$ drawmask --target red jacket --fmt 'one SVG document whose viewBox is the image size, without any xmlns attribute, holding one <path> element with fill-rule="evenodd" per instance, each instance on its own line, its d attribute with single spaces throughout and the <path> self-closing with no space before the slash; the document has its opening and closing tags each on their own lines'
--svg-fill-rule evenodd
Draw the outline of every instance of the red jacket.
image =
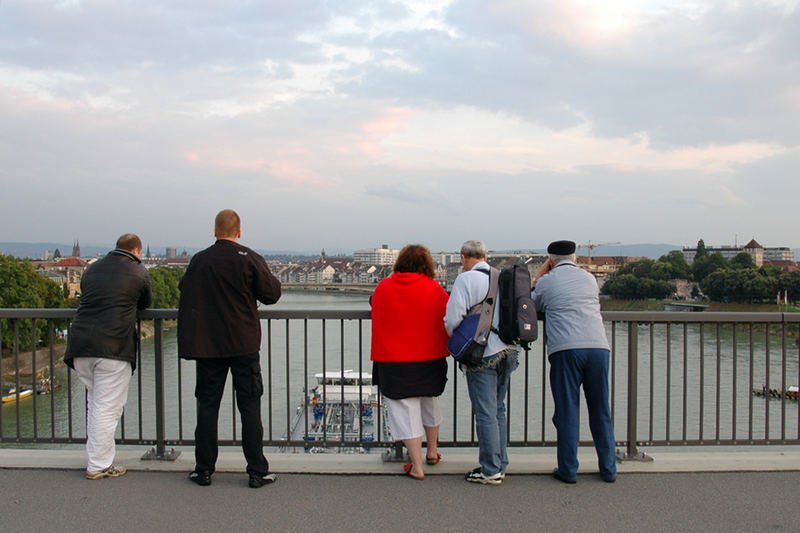
<svg viewBox="0 0 800 533">
<path fill-rule="evenodd" d="M 371 299 L 372 311 L 372 331 L 371 360 L 382 362 L 413 362 L 428 361 L 447 357 L 448 353 L 446 345 L 448 338 L 443 322 L 448 296 L 438 283 L 423 274 L 415 273 L 393 273 L 390 277 L 382 280 L 376 288 Z"/>
</svg>

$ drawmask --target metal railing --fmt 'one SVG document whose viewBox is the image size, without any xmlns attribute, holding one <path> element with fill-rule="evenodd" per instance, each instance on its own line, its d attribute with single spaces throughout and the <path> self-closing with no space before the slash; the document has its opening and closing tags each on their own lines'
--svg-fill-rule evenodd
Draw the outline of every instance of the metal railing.
<svg viewBox="0 0 800 533">
<path fill-rule="evenodd" d="M 800 384 L 799 313 L 604 312 L 604 318 L 611 347 L 610 393 L 616 436 L 624 458 L 640 458 L 639 446 L 800 444 L 800 411 L 794 386 Z M 369 372 L 370 311 L 261 310 L 263 336 L 261 357 L 264 385 L 262 412 L 265 429 L 264 444 L 292 451 L 320 447 L 371 448 L 391 445 L 380 433 L 366 437 L 360 408 L 357 436 L 342 427 L 311 442 L 307 418 L 300 438 L 292 439 L 292 424 L 314 395 L 309 378 L 318 373 Z M 80 443 L 85 441 L 85 389 L 63 366 L 63 330 L 76 312 L 70 309 L 0 309 L 0 344 L 11 348 L 0 363 L 5 403 L 0 411 L 0 443 Z M 152 457 L 169 457 L 168 446 L 193 444 L 195 414 L 194 363 L 178 360 L 174 324 L 178 311 L 158 309 L 141 312 L 138 363 L 116 442 L 154 446 Z M 520 368 L 513 373 L 507 401 L 509 446 L 555 446 L 555 432 L 549 419 L 552 407 L 543 334 L 528 352 L 520 353 Z M 449 382 L 441 402 L 446 416 L 440 430 L 440 445 L 448 448 L 478 445 L 464 378 L 451 363 Z M 220 413 L 220 444 L 238 446 L 236 405 L 232 389 L 227 391 Z M 20 341 L 26 334 L 43 340 L 29 352 L 20 351 Z M 582 406 L 581 445 L 591 445 L 586 413 Z M 378 408 L 376 428 L 383 424 L 383 413 Z M 345 388 L 342 381 L 339 394 L 344 404 Z"/>
</svg>

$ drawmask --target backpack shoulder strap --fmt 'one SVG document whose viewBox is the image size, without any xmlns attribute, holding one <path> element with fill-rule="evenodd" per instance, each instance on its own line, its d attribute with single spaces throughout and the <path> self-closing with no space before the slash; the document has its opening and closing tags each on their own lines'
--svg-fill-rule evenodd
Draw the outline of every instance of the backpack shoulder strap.
<svg viewBox="0 0 800 533">
<path fill-rule="evenodd" d="M 469 315 L 477 312 L 478 308 L 487 304 L 490 305 L 493 309 L 496 302 L 499 284 L 499 277 L 500 271 L 494 267 L 490 267 L 489 271 L 483 268 L 474 270 L 481 272 L 489 276 L 489 286 L 486 295 L 483 300 L 469 309 Z"/>
<path fill-rule="evenodd" d="M 485 345 L 492 328 L 492 324 L 497 296 L 499 281 L 499 271 L 492 267 L 489 272 L 481 268 L 479 271 L 483 272 L 489 276 L 489 286 L 486 297 L 481 302 L 470 309 L 470 314 L 480 314 L 479 321 L 474 340 Z"/>
</svg>

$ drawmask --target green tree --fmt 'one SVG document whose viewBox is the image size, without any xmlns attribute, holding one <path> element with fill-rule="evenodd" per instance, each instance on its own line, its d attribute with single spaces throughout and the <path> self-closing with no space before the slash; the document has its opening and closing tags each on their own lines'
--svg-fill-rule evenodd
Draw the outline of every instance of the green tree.
<svg viewBox="0 0 800 533">
<path fill-rule="evenodd" d="M 55 308 L 66 307 L 66 300 L 60 285 L 38 274 L 29 260 L 20 261 L 9 255 L 0 255 L 0 308 Z M 31 320 L 18 320 L 19 346 L 21 350 L 29 350 L 32 345 L 32 325 Z M 3 320 L 2 325 L 3 347 L 12 347 L 14 340 L 14 323 L 10 320 Z M 47 326 L 46 321 L 38 320 L 36 330 L 36 338 L 41 341 L 47 338 Z M 57 327 L 64 327 L 61 323 Z"/>
<path fill-rule="evenodd" d="M 774 297 L 778 290 L 788 292 L 788 296 L 787 299 L 794 304 L 800 300 L 800 270 L 796 270 L 794 271 L 785 273 L 780 275 L 777 279 L 777 289 L 770 296 L 770 298 Z"/>
<path fill-rule="evenodd" d="M 700 239 L 697 244 L 695 257 L 694 258 L 694 262 L 701 258 L 708 257 L 708 253 L 703 239 Z"/>
<path fill-rule="evenodd" d="M 59 249 L 57 248 L 56 247 L 54 254 L 53 253 L 53 258 L 56 259 L 61 258 L 61 253 Z"/>
<path fill-rule="evenodd" d="M 660 257 L 657 263 L 662 263 L 668 265 L 671 271 L 668 279 L 689 279 L 691 275 L 691 267 L 687 262 L 683 253 L 679 250 L 672 250 L 667 254 Z"/>
<path fill-rule="evenodd" d="M 752 269 L 756 268 L 755 262 L 750 254 L 746 252 L 741 252 L 731 259 L 729 263 L 732 268 L 737 269 Z"/>
<path fill-rule="evenodd" d="M 692 273 L 695 281 L 702 282 L 709 274 L 728 267 L 728 262 L 718 251 L 707 256 L 695 260 L 692 265 Z"/>
<path fill-rule="evenodd" d="M 750 303 L 764 301 L 770 297 L 772 284 L 770 283 L 770 279 L 760 275 L 756 270 L 745 271 L 746 276 L 741 285 L 741 301 L 746 301 Z"/>
<path fill-rule="evenodd" d="M 601 293 L 607 295 L 620 299 L 641 299 L 638 294 L 638 282 L 635 276 L 631 274 L 618 273 L 609 277 L 607 281 L 602 285 Z"/>
<path fill-rule="evenodd" d="M 665 298 L 673 294 L 677 290 L 675 284 L 668 281 L 644 277 L 638 278 L 632 274 L 626 273 L 612 276 L 604 283 L 601 292 L 614 298 L 636 300 L 634 299 Z"/>
<path fill-rule="evenodd" d="M 671 279 L 677 279 L 674 275 L 673 269 L 670 264 L 659 260 L 659 261 L 654 262 L 649 277 L 651 279 L 658 280 L 667 281 Z"/>
<path fill-rule="evenodd" d="M 639 294 L 643 295 L 646 298 L 664 299 L 673 295 L 677 290 L 675 284 L 665 280 L 660 280 L 649 278 L 644 278 L 639 280 Z"/>
<path fill-rule="evenodd" d="M 727 274 L 723 271 L 719 271 L 710 274 L 704 278 L 700 285 L 703 292 L 709 299 L 716 301 L 725 301 L 728 297 L 729 292 Z"/>
<path fill-rule="evenodd" d="M 715 301 L 746 302 L 751 303 L 769 300 L 774 297 L 781 283 L 777 277 L 764 275 L 760 270 L 753 268 L 729 269 L 721 269 L 710 274 L 701 282 L 701 287 L 705 295 Z"/>
<path fill-rule="evenodd" d="M 641 260 L 627 264 L 620 268 L 616 273 L 620 275 L 630 274 L 637 278 L 650 277 L 655 263 L 655 261 L 648 259 L 641 259 Z"/>
<path fill-rule="evenodd" d="M 764 264 L 758 269 L 760 274 L 769 277 L 773 277 L 777 278 L 781 276 L 781 268 L 777 266 L 772 265 L 768 265 Z"/>
<path fill-rule="evenodd" d="M 180 293 L 178 287 L 185 271 L 181 268 L 163 267 L 157 267 L 149 270 L 150 278 L 153 291 L 153 308 L 177 308 L 179 303 Z"/>
</svg>

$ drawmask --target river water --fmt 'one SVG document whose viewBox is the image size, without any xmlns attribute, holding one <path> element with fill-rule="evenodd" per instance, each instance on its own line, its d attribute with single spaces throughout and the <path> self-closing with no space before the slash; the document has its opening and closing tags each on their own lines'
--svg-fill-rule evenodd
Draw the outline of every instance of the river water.
<svg viewBox="0 0 800 533">
<path fill-rule="evenodd" d="M 787 386 L 798 384 L 798 349 L 791 342 L 782 358 L 782 337 L 772 334 L 768 343 L 763 328 L 737 327 L 735 338 L 731 327 L 704 327 L 702 357 L 699 325 L 653 326 L 639 326 L 638 428 L 636 441 L 716 439 L 727 440 L 798 439 L 798 402 L 782 402 L 751 396 L 751 388 L 760 388 L 768 379 L 771 387 L 779 388 L 785 373 Z M 304 398 L 304 391 L 315 386 L 315 372 L 349 370 L 369 372 L 370 321 L 349 320 L 272 320 L 263 322 L 261 361 L 264 380 L 263 416 L 266 440 L 278 440 L 287 433 L 287 422 Z M 83 386 L 63 368 L 56 370 L 56 380 L 64 386 L 54 393 L 2 406 L 2 436 L 7 439 L 18 435 L 80 439 L 84 434 L 85 395 Z M 519 370 L 513 373 L 509 405 L 510 439 L 535 445 L 556 440 L 551 420 L 553 406 L 547 379 L 549 369 L 539 340 L 527 355 L 521 353 Z M 167 439 L 192 439 L 195 424 L 194 363 L 177 359 L 176 329 L 171 327 L 163 336 Z M 143 341 L 142 362 L 132 382 L 119 437 L 155 439 L 154 347 L 152 338 Z M 444 416 L 440 436 L 441 442 L 474 440 L 465 377 L 450 365 L 449 383 L 441 400 Z M 617 440 L 627 440 L 627 325 L 607 325 L 607 333 L 613 348 L 611 380 L 614 418 Z M 369 310 L 368 295 L 287 292 L 273 309 Z M 229 381 L 220 414 L 220 439 L 239 438 Z M 590 439 L 585 408 L 582 407 L 582 439 Z M 32 412 L 36 401 L 36 425 Z"/>
</svg>

